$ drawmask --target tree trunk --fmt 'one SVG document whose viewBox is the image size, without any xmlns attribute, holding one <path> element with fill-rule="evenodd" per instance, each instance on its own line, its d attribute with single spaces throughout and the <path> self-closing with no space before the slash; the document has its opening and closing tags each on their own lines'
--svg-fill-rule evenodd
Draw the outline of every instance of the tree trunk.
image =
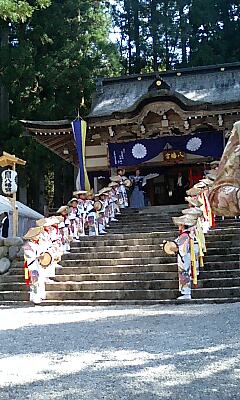
<svg viewBox="0 0 240 400">
<path fill-rule="evenodd" d="M 169 37 L 168 14 L 168 1 L 165 1 L 164 4 L 164 9 L 163 7 L 165 18 L 164 17 L 165 23 L 164 29 L 165 43 L 165 64 L 166 70 L 169 70 L 170 68 L 170 63 L 169 46 Z"/>
<path fill-rule="evenodd" d="M 130 75 L 132 72 L 132 33 L 131 14 L 131 9 L 130 0 L 125 0 L 124 2 L 124 6 L 126 13 L 126 32 L 128 37 L 127 41 L 128 45 L 128 71 Z"/>
<path fill-rule="evenodd" d="M 4 124 L 9 122 L 9 96 L 7 88 L 3 81 L 0 78 L 0 124 Z M 0 20 L 0 48 L 7 47 L 8 45 L 9 30 L 8 25 L 6 22 L 1 19 Z"/>
<path fill-rule="evenodd" d="M 186 30 L 185 17 L 183 9 L 183 6 L 180 6 L 179 10 L 180 24 L 180 32 L 181 48 L 182 62 L 182 66 L 186 66 L 187 64 L 187 39 Z"/>
<path fill-rule="evenodd" d="M 168 32 L 166 29 L 165 36 L 165 47 L 166 45 L 165 49 L 166 65 L 166 70 L 169 70 L 170 68 L 170 64 L 169 49 L 169 43 Z"/>
<path fill-rule="evenodd" d="M 133 19 L 134 27 L 134 39 L 136 51 L 135 61 L 134 72 L 136 73 L 140 73 L 141 71 L 141 66 L 140 47 L 140 30 L 139 11 L 139 0 L 132 0 Z"/>
<path fill-rule="evenodd" d="M 152 38 L 153 50 L 152 48 L 153 62 L 153 68 L 156 72 L 158 69 L 158 39 L 157 35 L 158 31 L 157 18 L 157 0 L 151 0 L 150 7 L 151 16 L 150 29 L 151 34 Z"/>
</svg>

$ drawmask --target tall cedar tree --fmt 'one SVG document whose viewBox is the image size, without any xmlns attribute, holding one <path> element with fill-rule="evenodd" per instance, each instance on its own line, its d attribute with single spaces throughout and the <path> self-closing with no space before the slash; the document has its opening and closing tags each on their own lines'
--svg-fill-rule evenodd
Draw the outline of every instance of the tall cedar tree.
<svg viewBox="0 0 240 400">
<path fill-rule="evenodd" d="M 238 45 L 240 37 L 240 7 L 239 0 L 217 0 L 213 1 L 205 0 L 122 0 L 114 2 L 116 6 L 112 8 L 114 22 L 121 33 L 121 53 L 126 74 L 136 72 L 177 68 L 183 66 L 203 65 L 239 61 L 240 57 L 240 49 Z"/>
<path fill-rule="evenodd" d="M 1 48 L 0 59 L 0 70 L 9 93 L 10 103 L 10 126 L 5 128 L 5 133 L 2 125 L 1 137 L 2 147 L 28 160 L 27 166 L 22 174 L 30 189 L 29 204 L 38 209 L 39 189 L 39 176 L 46 174 L 48 180 L 55 181 L 55 196 L 60 204 L 68 198 L 63 198 L 63 191 L 60 183 L 66 174 L 66 168 L 62 162 L 40 146 L 27 138 L 19 136 L 21 128 L 17 121 L 21 119 L 42 120 L 51 120 L 76 117 L 78 107 L 83 116 L 88 113 L 91 100 L 91 95 L 94 90 L 96 77 L 101 76 L 119 74 L 120 69 L 119 58 L 116 48 L 109 40 L 109 33 L 111 26 L 111 21 L 102 2 L 89 0 L 54 0 L 48 9 L 35 11 L 31 18 L 22 23 L 12 21 L 9 30 L 9 42 Z M 55 171 L 55 177 L 48 174 L 48 171 Z"/>
</svg>

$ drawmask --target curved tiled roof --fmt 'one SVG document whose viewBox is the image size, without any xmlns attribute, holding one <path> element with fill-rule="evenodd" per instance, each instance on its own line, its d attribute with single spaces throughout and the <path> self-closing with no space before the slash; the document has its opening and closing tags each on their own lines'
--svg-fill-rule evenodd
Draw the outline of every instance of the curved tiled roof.
<svg viewBox="0 0 240 400">
<path fill-rule="evenodd" d="M 144 99 L 165 96 L 174 96 L 187 106 L 209 104 L 216 105 L 234 103 L 240 103 L 240 63 L 185 69 L 173 71 L 160 72 L 144 75 L 136 75 L 114 78 L 102 79 L 98 81 L 98 88 L 95 95 L 89 117 L 99 117 L 110 116 L 115 113 L 120 113 L 129 112 L 135 109 Z M 168 89 L 163 92 L 160 85 L 160 91 L 150 89 L 157 79 L 161 79 L 163 83 L 167 85 Z"/>
</svg>

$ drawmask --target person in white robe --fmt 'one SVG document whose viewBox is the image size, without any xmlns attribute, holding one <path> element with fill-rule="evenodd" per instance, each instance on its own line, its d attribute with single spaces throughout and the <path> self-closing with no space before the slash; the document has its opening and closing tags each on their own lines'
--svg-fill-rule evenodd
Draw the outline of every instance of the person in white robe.
<svg viewBox="0 0 240 400">
<path fill-rule="evenodd" d="M 196 224 L 196 218 L 190 217 L 185 215 L 181 217 L 173 217 L 174 224 L 178 226 L 179 230 L 179 235 L 175 242 L 177 243 L 178 247 L 177 261 L 178 265 L 179 285 L 179 290 L 181 294 L 178 300 L 191 300 L 192 294 L 192 272 L 191 265 L 192 267 L 191 259 L 192 255 L 191 254 L 191 245 L 190 228 Z"/>
<path fill-rule="evenodd" d="M 40 236 L 42 232 L 43 228 L 39 227 L 30 228 L 26 235 L 22 238 L 26 241 L 23 248 L 24 250 L 24 258 L 29 272 L 30 280 L 30 301 L 35 304 L 39 304 L 46 299 L 46 293 L 45 288 L 46 278 L 44 269 L 40 263 L 44 253 L 45 249 L 40 240 Z"/>
</svg>

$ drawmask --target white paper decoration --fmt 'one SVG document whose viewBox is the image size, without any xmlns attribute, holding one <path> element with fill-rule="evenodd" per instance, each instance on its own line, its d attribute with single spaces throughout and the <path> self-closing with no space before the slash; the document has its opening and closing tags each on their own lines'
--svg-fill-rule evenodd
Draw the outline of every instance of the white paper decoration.
<svg viewBox="0 0 240 400">
<path fill-rule="evenodd" d="M 17 172 L 12 170 L 4 170 L 2 173 L 2 190 L 4 194 L 10 195 L 17 192 Z"/>
<path fill-rule="evenodd" d="M 135 144 L 132 149 L 132 153 L 133 157 L 137 159 L 141 159 L 145 157 L 146 157 L 147 153 L 147 149 L 146 148 L 143 144 L 137 143 L 139 144 Z"/>
<path fill-rule="evenodd" d="M 187 150 L 192 151 L 190 152 L 194 152 L 196 151 L 200 148 L 202 144 L 202 140 L 198 137 L 193 137 L 195 138 L 190 139 L 187 144 L 186 146 Z"/>
</svg>

